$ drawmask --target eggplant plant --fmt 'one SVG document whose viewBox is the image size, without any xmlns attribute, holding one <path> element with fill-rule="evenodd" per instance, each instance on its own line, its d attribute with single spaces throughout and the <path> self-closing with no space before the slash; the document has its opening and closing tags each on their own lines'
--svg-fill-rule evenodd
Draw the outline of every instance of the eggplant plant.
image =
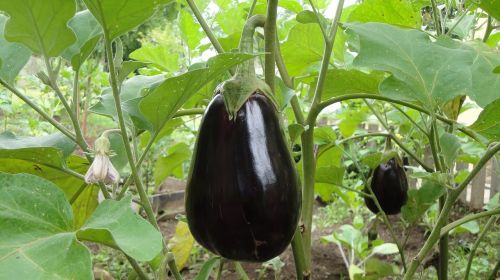
<svg viewBox="0 0 500 280">
<path fill-rule="evenodd" d="M 384 222 L 392 240 L 376 241 L 364 235 L 363 226 L 342 226 L 340 231 L 322 239 L 352 252 L 351 258 L 343 257 L 352 279 L 372 275 L 413 279 L 435 249 L 439 251 L 437 275 L 440 280 L 449 279 L 449 232 L 470 221 L 490 217 L 471 250 L 464 278 L 468 277 L 476 250 L 500 214 L 499 205 L 491 202 L 485 210 L 451 221 L 453 207 L 469 184 L 500 149 L 498 122 L 500 55 L 498 51 L 500 10 L 496 1 L 485 0 L 477 2 L 387 0 L 345 1 L 277 1 L 56 0 L 0 1 L 0 118 L 3 128 L 0 137 L 0 279 L 93 279 L 92 256 L 88 242 L 110 247 L 129 261 L 128 279 L 181 279 L 195 240 L 211 252 L 211 258 L 204 263 L 195 279 L 208 279 L 215 269 L 217 280 L 223 277 L 225 263 L 233 260 L 241 279 L 249 279 L 240 261 L 265 262 L 281 254 L 291 243 L 297 279 L 313 279 L 313 208 L 316 196 L 327 202 L 337 198 L 365 200 L 377 223 Z M 151 202 L 165 179 L 171 175 L 187 181 L 184 218 L 180 217 L 174 238 L 167 240 L 160 230 L 159 217 Z M 438 215 L 416 256 L 410 258 L 405 244 L 411 228 L 415 228 L 435 203 Z M 468 126 L 459 119 L 460 114 L 472 105 L 482 111 Z M 380 152 L 380 139 L 393 143 L 397 155 L 405 154 L 406 161 Z M 399 268 L 376 259 L 375 255 L 397 255 Z M 383 131 L 367 132 L 359 128 L 360 124 L 377 122 Z M 398 234 L 388 215 L 398 214 L 404 231 Z M 493 279 L 498 272 L 498 257 L 487 273 Z M 458 163 L 474 164 L 472 171 L 457 171 Z M 372 143 L 377 147 L 368 153 L 361 152 Z M 107 120 L 103 126 L 95 123 L 98 118 Z M 373 169 L 372 176 L 364 176 L 367 169 Z"/>
</svg>

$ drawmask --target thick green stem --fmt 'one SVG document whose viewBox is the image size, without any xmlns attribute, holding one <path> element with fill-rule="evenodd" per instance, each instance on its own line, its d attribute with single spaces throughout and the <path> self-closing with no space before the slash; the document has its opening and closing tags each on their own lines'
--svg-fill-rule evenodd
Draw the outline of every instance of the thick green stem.
<svg viewBox="0 0 500 280">
<path fill-rule="evenodd" d="M 292 242 L 292 247 L 295 264 L 296 274 L 298 280 L 302 280 L 310 275 L 310 271 L 308 271 L 306 267 L 304 246 L 303 243 L 303 239 L 302 234 L 300 230 L 300 227 L 297 227 Z"/>
<path fill-rule="evenodd" d="M 217 271 L 216 280 L 221 280 L 222 276 L 223 269 L 224 265 L 224 260 L 222 257 L 219 261 L 219 266 Z"/>
<path fill-rule="evenodd" d="M 497 279 L 497 274 L 500 269 L 500 260 L 498 260 L 496 264 L 490 274 L 487 279 L 489 280 L 493 280 Z"/>
<path fill-rule="evenodd" d="M 79 104 L 80 100 L 79 95 L 79 83 L 80 71 L 79 69 L 75 71 L 75 73 L 73 83 L 73 89 L 72 108 L 74 113 L 77 121 L 78 123 L 79 115 Z"/>
<path fill-rule="evenodd" d="M 491 227 L 495 222 L 497 219 L 497 217 L 491 216 L 488 220 L 485 226 L 476 240 L 471 250 L 470 251 L 467 265 L 465 273 L 464 280 L 468 280 L 470 271 L 472 264 L 473 259 L 476 251 L 479 246 L 479 245 L 486 235 Z"/>
<path fill-rule="evenodd" d="M 433 18 L 436 32 L 438 36 L 442 33 L 441 20 L 440 11 L 439 11 L 435 0 L 431 0 L 432 10 L 433 14 Z"/>
<path fill-rule="evenodd" d="M 314 128 L 315 122 L 309 122 L 309 126 L 307 130 L 301 134 L 302 146 L 303 172 L 303 184 L 302 215 L 302 219 L 304 224 L 303 243 L 305 254 L 305 262 L 306 264 L 305 271 L 311 272 L 311 247 L 312 241 L 311 237 L 313 208 L 314 196 L 315 172 L 316 166 L 314 152 Z"/>
<path fill-rule="evenodd" d="M 320 105 L 321 98 L 324 87 L 327 72 L 334 43 L 338 25 L 343 8 L 344 1 L 340 0 L 338 3 L 334 20 L 333 20 L 328 40 L 325 40 L 325 46 L 320 70 L 313 99 L 311 110 L 307 118 L 306 124 L 308 126 L 301 136 L 302 144 L 303 172 L 303 200 L 302 219 L 304 223 L 303 242 L 305 254 L 306 271 L 311 271 L 311 266 L 312 260 L 311 256 L 312 234 L 312 222 L 314 195 L 315 176 L 316 166 L 314 151 L 314 128 L 316 124 L 316 119 L 315 108 Z"/>
<path fill-rule="evenodd" d="M 80 195 L 85 189 L 87 186 L 86 182 L 85 184 L 84 182 L 80 187 L 73 195 L 69 201 L 71 205 L 77 200 Z"/>
<path fill-rule="evenodd" d="M 428 254 L 432 248 L 439 239 L 441 235 L 441 231 L 445 224 L 449 213 L 454 203 L 458 198 L 460 194 L 489 160 L 492 157 L 500 150 L 500 143 L 497 142 L 492 144 L 463 182 L 455 189 L 448 193 L 443 208 L 433 229 L 422 248 L 411 263 L 403 279 L 408 280 L 413 279 L 413 276 L 423 260 Z"/>
<path fill-rule="evenodd" d="M 145 190 L 135 164 L 132 152 L 130 145 L 126 126 L 121 105 L 121 101 L 120 92 L 118 86 L 117 75 L 114 63 L 112 48 L 112 43 L 106 33 L 105 36 L 105 50 L 110 73 L 110 81 L 119 123 L 119 127 L 121 131 L 121 134 L 130 168 L 142 203 L 148 219 L 153 226 L 158 229 L 158 225 L 148 196 Z"/>
<path fill-rule="evenodd" d="M 264 36 L 265 44 L 265 63 L 264 68 L 265 80 L 268 85 L 273 93 L 275 88 L 275 68 L 276 42 L 276 36 L 277 38 L 276 28 L 277 14 L 278 0 L 267 0 L 267 14 L 266 19 Z"/>
<path fill-rule="evenodd" d="M 182 276 L 181 276 L 179 271 L 176 265 L 175 260 L 173 253 L 169 252 L 168 252 L 166 256 L 167 260 L 167 264 L 169 267 L 170 271 L 176 280 L 182 280 Z"/>
</svg>

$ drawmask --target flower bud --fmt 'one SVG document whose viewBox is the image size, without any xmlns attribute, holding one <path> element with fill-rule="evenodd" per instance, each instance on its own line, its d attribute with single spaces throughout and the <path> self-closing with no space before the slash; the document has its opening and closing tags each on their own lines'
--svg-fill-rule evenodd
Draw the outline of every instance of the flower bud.
<svg viewBox="0 0 500 280">
<path fill-rule="evenodd" d="M 113 165 L 109 157 L 110 149 L 110 143 L 108 138 L 104 136 L 100 136 L 95 142 L 94 149 L 95 147 L 95 156 L 93 161 L 85 176 L 85 182 L 89 184 L 102 183 L 107 185 L 119 182 L 119 174 Z"/>
</svg>

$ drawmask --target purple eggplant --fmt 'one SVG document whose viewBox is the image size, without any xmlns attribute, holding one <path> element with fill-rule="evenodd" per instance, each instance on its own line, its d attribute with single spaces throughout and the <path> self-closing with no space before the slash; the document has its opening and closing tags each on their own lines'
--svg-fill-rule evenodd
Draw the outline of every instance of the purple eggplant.
<svg viewBox="0 0 500 280">
<path fill-rule="evenodd" d="M 199 244 L 216 254 L 231 260 L 261 262 L 274 258 L 283 252 L 291 241 L 297 226 L 300 214 L 301 196 L 295 166 L 283 134 L 277 112 L 274 105 L 267 97 L 256 92 L 249 97 L 232 119 L 228 114 L 222 94 L 217 94 L 208 106 L 201 123 L 192 161 L 186 192 L 186 213 L 190 231 Z"/>
<path fill-rule="evenodd" d="M 381 164 L 376 167 L 371 178 L 370 186 L 382 209 L 387 215 L 392 215 L 400 213 L 402 206 L 406 204 L 407 199 L 408 183 L 405 171 L 400 161 L 396 157 L 391 159 L 386 163 Z M 373 199 L 365 196 L 365 203 L 369 210 L 376 215 L 379 211 Z M 365 188 L 365 192 L 369 193 L 369 190 Z"/>
</svg>

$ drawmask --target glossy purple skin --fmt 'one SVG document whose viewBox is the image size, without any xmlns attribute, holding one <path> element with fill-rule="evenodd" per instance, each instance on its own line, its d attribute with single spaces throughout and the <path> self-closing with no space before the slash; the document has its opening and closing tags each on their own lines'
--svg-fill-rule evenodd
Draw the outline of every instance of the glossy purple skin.
<svg viewBox="0 0 500 280">
<path fill-rule="evenodd" d="M 392 215 L 400 213 L 402 205 L 406 204 L 407 198 L 408 184 L 405 172 L 403 167 L 397 164 L 396 160 L 392 158 L 386 164 L 381 164 L 374 170 L 371 181 L 371 187 L 383 211 L 388 215 Z M 379 211 L 375 203 L 371 198 L 365 197 L 365 205 L 376 215 Z M 366 188 L 365 192 L 369 192 Z"/>
<path fill-rule="evenodd" d="M 238 112 L 236 120 L 229 120 L 222 95 L 217 94 L 208 106 L 201 124 L 192 163 L 186 191 L 186 212 L 190 230 L 195 239 L 203 246 L 212 252 L 228 259 L 242 261 L 263 262 L 275 257 L 284 251 L 291 241 L 299 220 L 301 197 L 295 167 L 280 127 L 278 115 L 272 103 L 263 95 L 253 94 Z"/>
</svg>

